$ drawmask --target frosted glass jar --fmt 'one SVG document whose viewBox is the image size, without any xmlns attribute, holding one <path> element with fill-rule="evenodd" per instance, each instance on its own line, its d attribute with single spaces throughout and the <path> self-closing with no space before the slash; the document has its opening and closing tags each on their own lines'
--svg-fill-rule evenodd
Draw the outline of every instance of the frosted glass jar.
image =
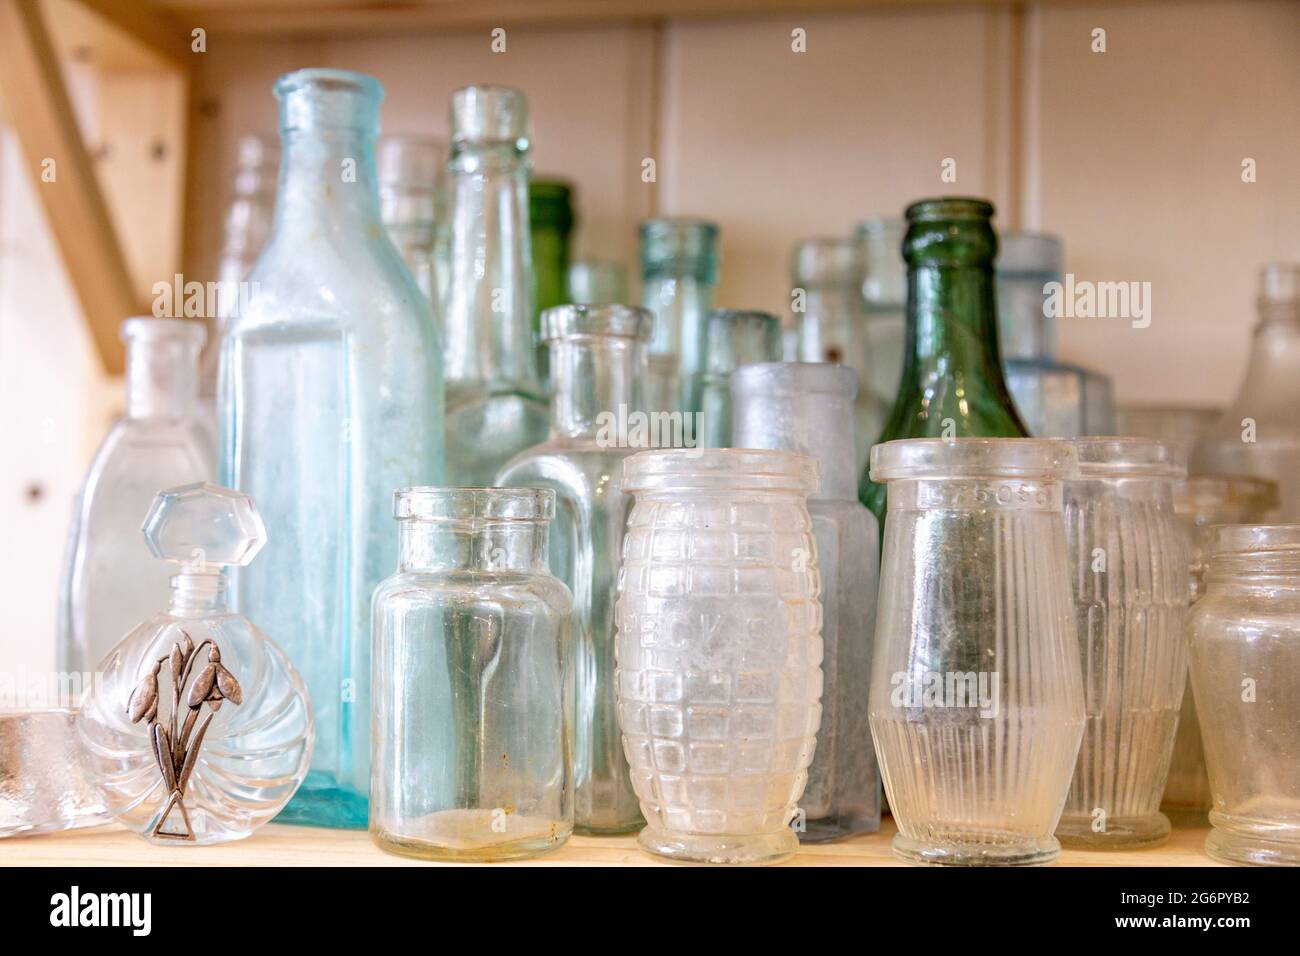
<svg viewBox="0 0 1300 956">
<path fill-rule="evenodd" d="M 1079 460 L 1079 477 L 1065 484 L 1065 515 L 1087 720 L 1074 778 L 1057 834 L 1063 844 L 1096 849 L 1123 849 L 1156 844 L 1167 838 L 1170 824 L 1159 811 L 1186 680 L 1184 621 L 1188 598 L 1188 550 L 1173 504 L 1173 485 L 1186 473 L 1177 447 L 1145 438 L 1080 438 L 1073 441 Z"/>
<path fill-rule="evenodd" d="M 636 496 L 624 542 L 617 607 L 616 670 L 619 716 L 633 782 L 647 825 L 638 838 L 644 850 L 674 859 L 704 863 L 768 863 L 785 859 L 797 850 L 798 838 L 789 826 L 806 783 L 821 715 L 822 655 L 820 591 L 812 524 L 805 499 L 818 490 L 817 463 L 804 455 L 774 450 L 707 449 L 641 452 L 624 462 L 622 490 Z"/>
<path fill-rule="evenodd" d="M 960 438 L 895 440 L 872 448 L 871 480 L 889 483 L 870 696 L 870 723 L 890 808 L 898 827 L 894 852 L 909 862 L 954 865 L 1027 865 L 1050 862 L 1060 851 L 1053 833 L 1065 801 L 1083 726 L 1083 696 L 1071 608 L 1062 510 L 1063 482 L 1075 470 L 1075 453 L 1068 443 L 1048 440 Z"/>
<path fill-rule="evenodd" d="M 1210 857 L 1233 864 L 1300 865 L 1300 684 L 1300 525 L 1254 526 L 1235 525 L 1218 527 L 1208 548 L 1209 564 L 1205 594 L 1192 610 L 1189 629 L 1192 688 L 1197 704 L 1213 803 L 1206 849 Z"/>
</svg>

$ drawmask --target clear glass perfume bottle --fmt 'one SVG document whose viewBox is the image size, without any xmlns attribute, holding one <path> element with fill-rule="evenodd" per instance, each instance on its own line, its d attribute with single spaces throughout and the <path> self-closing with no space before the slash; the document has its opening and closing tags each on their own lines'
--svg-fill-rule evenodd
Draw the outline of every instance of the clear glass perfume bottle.
<svg viewBox="0 0 1300 956">
<path fill-rule="evenodd" d="M 445 211 L 445 186 L 443 179 L 446 166 L 446 144 L 433 138 L 399 135 L 383 135 L 378 140 L 376 155 L 381 217 L 395 246 L 431 305 L 436 321 L 441 319 L 440 295 L 446 284 L 448 263 Z"/>
<path fill-rule="evenodd" d="M 412 488 L 395 493 L 394 511 L 400 527 L 398 571 L 379 586 L 374 599 L 374 717 L 370 831 L 377 845 L 391 852 L 424 858 L 463 861 L 496 861 L 534 856 L 562 846 L 573 828 L 571 594 L 547 569 L 547 528 L 556 507 L 551 490 Z"/>
<path fill-rule="evenodd" d="M 641 825 L 640 811 L 630 780 L 617 722 L 614 679 L 614 608 L 618 565 L 631 499 L 619 489 L 622 460 L 650 442 L 671 443 L 672 436 L 650 436 L 645 427 L 636 432 L 636 417 L 642 413 L 641 387 L 645 376 L 645 348 L 653 318 L 644 308 L 617 306 L 562 306 L 543 313 L 543 333 L 550 347 L 554 389 L 551 433 L 547 441 L 520 454 L 497 475 L 496 485 L 553 488 L 558 498 L 557 516 L 551 532 L 551 568 L 573 592 L 576 622 L 572 648 L 576 686 L 577 712 L 574 740 L 576 828 L 587 833 L 625 832 Z"/>
<path fill-rule="evenodd" d="M 284 806 L 306 776 L 314 739 L 312 710 L 304 683 L 287 655 L 249 620 L 227 607 L 227 568 L 250 564 L 266 542 L 266 531 L 252 498 L 206 482 L 159 491 L 141 528 L 150 551 L 173 570 L 170 605 L 134 626 L 102 662 L 102 680 L 94 685 L 76 720 L 86 777 L 114 818 L 153 843 L 207 845 L 245 838 Z"/>
<path fill-rule="evenodd" d="M 1062 281 L 1063 255 L 1059 238 L 1048 234 L 1023 232 L 1001 233 L 997 266 L 998 308 L 1001 350 L 1007 382 L 1022 417 L 1031 434 L 1042 437 L 1070 438 L 1087 435 L 1115 434 L 1115 415 L 1110 378 L 1056 359 L 1055 317 L 1047 313 L 1048 283 Z"/>
<path fill-rule="evenodd" d="M 731 377 L 736 370 L 745 365 L 780 361 L 782 352 L 781 327 L 777 317 L 768 313 L 754 311 L 718 309 L 711 312 L 706 319 L 706 346 L 703 371 L 699 377 L 699 447 L 719 448 L 732 447 L 732 404 Z"/>
<path fill-rule="evenodd" d="M 191 320 L 134 318 L 124 322 L 120 334 L 126 345 L 126 413 L 110 430 L 96 454 L 75 505 L 64 563 L 59 614 L 58 667 L 62 672 L 90 672 L 127 631 L 166 600 L 169 575 L 135 536 L 139 521 L 159 487 L 214 478 L 215 466 L 211 437 L 200 416 L 198 365 L 205 334 L 203 324 Z"/>
<path fill-rule="evenodd" d="M 863 690 L 869 688 L 878 577 L 879 531 L 875 518 L 856 498 L 857 471 L 853 449 L 854 409 L 857 375 L 851 368 L 820 363 L 772 363 L 748 365 L 733 374 L 733 441 L 738 448 L 766 448 L 796 452 L 816 458 L 822 478 L 821 490 L 808 500 L 821 578 L 823 657 L 822 717 L 815 750 L 800 808 L 804 811 L 802 841 L 820 842 L 880 828 L 881 782 L 870 734 L 867 696 Z"/>
<path fill-rule="evenodd" d="M 718 278 L 717 226 L 711 222 L 689 219 L 660 218 L 642 223 L 640 230 L 642 277 L 642 305 L 656 315 L 655 327 L 648 351 L 649 378 L 645 391 L 646 408 L 651 411 L 700 412 L 699 380 L 704 364 L 706 315 L 712 310 L 713 292 Z"/>
<path fill-rule="evenodd" d="M 381 224 L 374 152 L 382 88 L 369 76 L 344 71 L 311 69 L 285 75 L 277 83 L 283 142 L 283 159 L 273 234 L 250 276 L 258 286 L 223 342 L 221 397 L 221 482 L 255 497 L 266 517 L 271 538 L 261 561 L 233 576 L 234 605 L 279 639 L 311 690 L 318 732 L 312 771 L 282 819 L 328 826 L 366 826 L 369 777 L 370 601 L 375 586 L 396 563 L 396 543 L 390 532 L 392 490 L 441 480 L 443 444 L 441 348 L 430 308 Z"/>
<path fill-rule="evenodd" d="M 863 249 L 864 257 L 862 291 L 866 314 L 866 341 L 871 370 L 860 384 L 890 407 L 898 392 L 907 350 L 906 315 L 907 283 L 907 266 L 903 258 L 902 247 L 908 224 L 901 220 L 873 218 L 860 222 L 855 235 Z"/>
<path fill-rule="evenodd" d="M 525 96 L 517 90 L 492 86 L 470 86 L 454 92 L 451 103 L 452 146 L 449 164 L 451 271 L 444 302 L 447 415 L 447 482 L 450 486 L 489 486 L 498 470 L 517 453 L 545 439 L 549 415 L 538 371 L 533 332 L 528 184 L 529 123 Z"/>
<path fill-rule="evenodd" d="M 880 436 L 890 406 L 866 385 L 872 372 L 868 338 L 869 322 L 864 309 L 861 286 L 865 266 L 862 242 L 850 239 L 831 238 L 804 241 L 795 246 L 792 274 L 793 285 L 803 309 L 797 313 L 798 361 L 838 363 L 854 370 L 860 383 L 855 400 L 853 438 L 857 452 L 856 473 L 860 475 L 866 466 L 870 448 Z"/>
</svg>

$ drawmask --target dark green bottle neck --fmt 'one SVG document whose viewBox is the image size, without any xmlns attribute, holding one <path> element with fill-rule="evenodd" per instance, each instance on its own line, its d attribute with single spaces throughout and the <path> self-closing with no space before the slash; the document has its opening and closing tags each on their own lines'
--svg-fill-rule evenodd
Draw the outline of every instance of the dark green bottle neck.
<svg viewBox="0 0 1300 956">
<path fill-rule="evenodd" d="M 998 344 L 995 278 L 991 267 L 917 264 L 908 273 L 907 345 L 904 356 L 903 387 L 923 388 L 926 382 L 940 376 L 958 377 L 971 387 L 1006 391 Z"/>
</svg>

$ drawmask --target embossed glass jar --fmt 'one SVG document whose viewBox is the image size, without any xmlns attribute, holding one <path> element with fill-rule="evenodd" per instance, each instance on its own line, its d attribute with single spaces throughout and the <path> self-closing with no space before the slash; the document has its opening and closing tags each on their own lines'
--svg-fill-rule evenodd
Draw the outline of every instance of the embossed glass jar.
<svg viewBox="0 0 1300 956">
<path fill-rule="evenodd" d="M 810 457 L 782 451 L 709 449 L 641 452 L 624 462 L 623 490 L 634 495 L 620 570 L 616 649 L 619 714 L 633 782 L 647 825 L 638 838 L 643 849 L 669 858 L 707 863 L 764 863 L 782 860 L 797 850 L 798 838 L 789 826 L 806 782 L 821 716 L 822 660 L 820 588 L 807 497 L 818 490 L 817 465 Z"/>
<path fill-rule="evenodd" d="M 1186 654 L 1183 626 L 1188 597 L 1188 551 L 1173 505 L 1173 486 L 1185 473 L 1181 452 L 1171 445 L 1145 438 L 1080 438 L 1073 441 L 1079 460 L 1079 477 L 1066 483 L 1065 515 L 1087 720 L 1074 777 L 1057 835 L 1064 844 L 1097 849 L 1133 848 L 1166 840 L 1170 824 L 1159 811 L 1186 679 Z"/>
<path fill-rule="evenodd" d="M 1046 439 L 901 439 L 872 448 L 871 480 L 889 484 L 869 707 L 871 728 L 891 811 L 898 825 L 894 853 L 909 862 L 956 865 L 1027 865 L 1050 862 L 1060 851 L 1053 833 L 1065 801 L 1083 726 L 1082 688 L 1071 609 L 1062 507 L 1063 481 L 1074 472 L 1076 459 L 1070 444 Z"/>
</svg>

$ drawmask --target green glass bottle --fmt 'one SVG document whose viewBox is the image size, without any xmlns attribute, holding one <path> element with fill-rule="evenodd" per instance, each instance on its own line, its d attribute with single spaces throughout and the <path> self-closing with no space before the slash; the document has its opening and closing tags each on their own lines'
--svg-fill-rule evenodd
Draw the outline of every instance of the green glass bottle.
<svg viewBox="0 0 1300 956">
<path fill-rule="evenodd" d="M 545 382 L 549 383 L 546 348 L 541 343 L 540 316 L 542 311 L 569 302 L 568 277 L 570 258 L 570 240 L 575 221 L 573 206 L 573 190 L 569 183 L 559 180 L 533 179 L 529 185 L 529 202 L 533 279 L 533 332 L 538 351 L 539 370 Z"/>
<path fill-rule="evenodd" d="M 994 207 L 982 199 L 944 198 L 918 201 L 906 209 L 907 228 L 902 251 L 908 270 L 906 342 L 902 377 L 895 403 L 878 442 L 921 437 L 1028 437 L 1028 432 L 1018 413 L 1004 377 L 999 348 L 994 265 L 998 242 L 991 224 Z M 886 485 L 874 483 L 864 470 L 858 496 L 884 527 Z"/>
</svg>

